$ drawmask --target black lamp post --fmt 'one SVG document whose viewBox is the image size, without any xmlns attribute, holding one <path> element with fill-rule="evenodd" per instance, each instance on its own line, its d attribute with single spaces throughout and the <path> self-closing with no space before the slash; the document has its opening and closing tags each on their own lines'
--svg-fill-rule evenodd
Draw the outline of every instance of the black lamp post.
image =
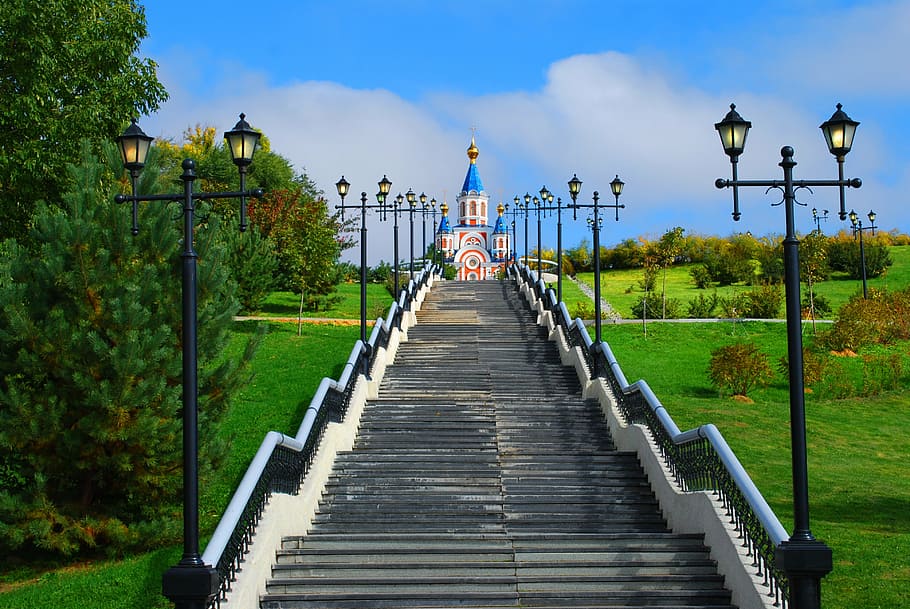
<svg viewBox="0 0 910 609">
<path fill-rule="evenodd" d="M 408 204 L 408 208 L 410 225 L 410 254 L 409 281 L 414 279 L 414 213 L 416 210 L 416 204 L 417 196 L 410 188 L 406 194 L 406 199 Z"/>
<path fill-rule="evenodd" d="M 510 256 L 513 264 L 517 261 L 517 239 L 516 218 L 521 212 L 520 199 L 516 196 L 513 201 L 514 204 L 505 204 L 505 212 L 511 215 L 511 227 L 512 231 L 511 248 Z"/>
<path fill-rule="evenodd" d="M 529 255 L 528 246 L 528 217 L 530 213 L 530 206 L 532 198 L 529 193 L 525 194 L 523 207 L 519 205 L 524 212 L 524 264 L 528 266 Z"/>
<path fill-rule="evenodd" d="M 213 566 L 203 563 L 199 550 L 198 457 L 197 295 L 197 255 L 194 249 L 194 215 L 196 200 L 240 199 L 240 231 L 246 230 L 246 197 L 262 197 L 262 189 L 246 190 L 245 177 L 260 136 L 245 120 L 245 115 L 240 113 L 240 119 L 232 130 L 223 134 L 240 175 L 240 191 L 231 192 L 193 193 L 196 177 L 194 160 L 186 159 L 182 162 L 184 190 L 179 194 L 139 195 L 136 191 L 137 179 L 144 166 L 147 154 L 153 139 L 142 132 L 135 120 L 117 140 L 124 166 L 131 174 L 131 195 L 116 195 L 116 203 L 132 202 L 132 234 L 138 234 L 138 202 L 182 202 L 184 230 L 182 260 L 182 334 L 183 474 L 183 554 L 179 563 L 164 573 L 162 580 L 162 593 L 180 609 L 203 609 L 213 600 L 219 588 L 219 574 Z"/>
<path fill-rule="evenodd" d="M 843 193 L 845 187 L 860 188 L 861 179 L 843 180 L 843 159 L 851 147 L 857 123 L 848 118 L 839 105 L 832 118 L 821 125 L 830 151 L 837 159 L 840 176 L 838 180 L 793 180 L 794 151 L 791 146 L 781 148 L 783 180 L 738 180 L 736 173 L 738 158 L 742 152 L 751 123 L 742 118 L 731 103 L 730 111 L 721 122 L 715 124 L 726 153 L 730 158 L 733 171 L 733 180 L 717 179 L 716 188 L 732 187 L 734 204 L 733 219 L 739 221 L 738 186 L 751 186 L 782 190 L 786 222 L 786 235 L 784 241 L 785 292 L 788 345 L 791 443 L 793 485 L 794 529 L 791 537 L 776 548 L 774 565 L 785 574 L 789 583 L 790 601 L 793 609 L 818 609 L 820 605 L 820 581 L 832 568 L 832 553 L 830 548 L 812 535 L 809 524 L 808 480 L 801 324 L 799 258 L 794 218 L 795 190 L 827 186 L 839 187 L 841 194 L 841 218 L 845 218 Z"/>
<path fill-rule="evenodd" d="M 401 210 L 404 199 L 400 192 L 394 199 L 394 204 L 392 208 L 393 217 L 394 221 L 393 230 L 394 267 L 395 300 L 397 301 L 400 295 L 399 260 L 399 227 L 398 220 L 399 216 L 402 212 Z"/>
<path fill-rule="evenodd" d="M 616 176 L 610 184 L 611 191 L 615 198 L 615 203 L 610 205 L 599 205 L 599 195 L 598 191 L 593 191 L 593 204 L 577 204 L 577 197 L 580 192 L 582 181 L 573 173 L 573 178 L 568 182 L 569 190 L 573 202 L 570 206 L 573 210 L 573 219 L 577 219 L 577 210 L 581 208 L 589 208 L 593 209 L 592 225 L 595 273 L 594 284 L 595 316 L 595 345 L 601 344 L 602 340 L 601 296 L 600 261 L 600 243 L 599 236 L 601 220 L 599 214 L 599 208 L 604 207 L 615 209 L 615 220 L 619 221 L 618 210 L 626 205 L 617 203 L 625 183 Z"/>
<path fill-rule="evenodd" d="M 422 221 L 422 236 L 421 265 L 421 269 L 426 268 L 426 220 L 429 210 L 427 202 L 428 198 L 424 192 L 419 195 L 418 199 L 420 203 L 420 209 Z"/>
<path fill-rule="evenodd" d="M 819 215 L 817 208 L 813 208 L 812 211 L 813 220 L 815 224 L 816 228 L 816 232 L 820 234 L 822 233 L 820 226 L 821 220 L 828 221 L 829 210 L 823 210 L 823 215 Z"/>
<path fill-rule="evenodd" d="M 366 287 L 367 283 L 367 237 L 366 214 L 368 209 L 376 209 L 385 210 L 385 196 L 392 183 L 384 176 L 385 185 L 381 180 L 379 202 L 374 205 L 367 205 L 367 195 L 365 191 L 361 193 L 360 207 L 361 211 L 360 268 L 360 337 L 366 356 L 364 362 L 363 375 L 369 379 L 369 366 L 370 348 L 367 338 L 367 324 L 366 315 L 367 293 Z M 345 209 L 344 200 L 349 191 L 350 185 L 343 176 L 335 185 L 342 202 L 341 206 L 335 206 L 341 209 L 343 214 Z M 384 194 L 381 189 L 385 189 Z"/>
<path fill-rule="evenodd" d="M 859 235 L 860 250 L 861 258 L 861 271 L 863 294 L 863 298 L 867 299 L 868 295 L 867 286 L 867 273 L 863 237 L 863 232 L 870 229 L 874 237 L 876 227 L 874 223 L 876 216 L 875 212 L 870 210 L 867 216 L 870 222 L 870 226 L 864 227 L 861 220 L 854 210 L 850 210 L 849 217 L 853 228 L 854 238 Z"/>
<path fill-rule="evenodd" d="M 445 280 L 445 267 L 446 269 L 445 261 L 447 254 L 447 250 L 443 241 L 444 237 L 440 236 L 440 266 L 441 278 Z M 445 199 L 440 207 L 441 218 L 440 223 L 442 225 L 443 220 L 447 220 L 447 216 L 449 208 Z M 444 235 L 446 233 L 440 233 L 440 235 Z M 437 231 L 439 231 L 439 227 L 437 227 Z"/>
<path fill-rule="evenodd" d="M 438 230 L 438 226 L 436 222 L 437 205 L 437 201 L 434 197 L 430 201 L 431 210 L 433 227 L 433 249 L 431 253 L 431 264 L 434 265 L 436 264 L 437 251 L 438 249 L 436 245 L 436 235 Z"/>
<path fill-rule="evenodd" d="M 546 204 L 541 211 L 549 212 L 556 211 L 557 215 L 557 267 L 557 301 L 562 302 L 562 231 L 561 212 L 562 208 L 561 201 L 561 197 L 556 198 L 556 205 L 553 207 L 554 195 L 543 187 L 541 190 L 541 196 Z M 546 197 L 543 196 L 546 191 Z"/>
</svg>

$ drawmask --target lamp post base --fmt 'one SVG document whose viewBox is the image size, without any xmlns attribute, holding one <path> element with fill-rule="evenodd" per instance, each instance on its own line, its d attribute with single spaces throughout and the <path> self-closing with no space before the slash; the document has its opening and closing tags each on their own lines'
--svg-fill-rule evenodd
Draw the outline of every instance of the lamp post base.
<svg viewBox="0 0 910 609">
<path fill-rule="evenodd" d="M 162 589 L 163 595 L 172 601 L 177 609 L 206 609 L 219 591 L 220 583 L 218 571 L 214 568 L 205 564 L 195 565 L 188 565 L 178 564 L 164 573 L 162 580 Z"/>
<path fill-rule="evenodd" d="M 820 583 L 822 578 L 832 571 L 833 567 L 832 549 L 823 542 L 816 540 L 803 540 L 797 541 L 789 540 L 781 543 L 775 550 L 775 567 L 785 573 L 789 584 L 790 596 L 790 606 L 794 609 L 819 609 L 821 605 Z"/>
</svg>

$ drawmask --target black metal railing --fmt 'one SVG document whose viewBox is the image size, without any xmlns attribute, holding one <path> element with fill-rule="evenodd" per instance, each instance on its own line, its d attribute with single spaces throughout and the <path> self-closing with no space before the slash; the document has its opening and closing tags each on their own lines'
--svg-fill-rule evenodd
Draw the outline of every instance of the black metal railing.
<svg viewBox="0 0 910 609">
<path fill-rule="evenodd" d="M 439 273 L 435 267 L 424 270 L 402 290 L 398 300 L 393 302 L 385 319 L 378 318 L 367 345 L 357 340 L 338 380 L 323 378 L 294 437 L 273 431 L 267 433 L 231 500 L 202 556 L 203 563 L 215 566 L 220 578 L 220 590 L 211 607 L 219 606 L 226 599 L 244 556 L 248 552 L 256 528 L 272 493 L 297 494 L 311 466 L 329 421 L 343 421 L 356 389 L 357 384 L 370 375 L 359 372 L 372 370 L 378 350 L 387 348 L 393 332 L 401 330 L 403 312 L 409 310 L 419 291 L 426 287 L 431 276 Z"/>
<path fill-rule="evenodd" d="M 717 428 L 710 424 L 682 433 L 644 380 L 629 385 L 607 342 L 594 345 L 581 319 L 570 320 L 565 304 L 557 301 L 553 290 L 546 290 L 536 274 L 524 265 L 519 265 L 510 272 L 521 288 L 534 295 L 534 306 L 541 306 L 552 315 L 553 322 L 560 330 L 570 348 L 579 348 L 591 378 L 601 378 L 607 383 L 620 413 L 628 424 L 640 424 L 645 427 L 660 451 L 660 455 L 676 482 L 683 491 L 711 491 L 718 497 L 755 568 L 776 605 L 787 606 L 789 597 L 788 583 L 782 571 L 774 567 L 775 548 L 789 537 L 785 530 Z"/>
</svg>

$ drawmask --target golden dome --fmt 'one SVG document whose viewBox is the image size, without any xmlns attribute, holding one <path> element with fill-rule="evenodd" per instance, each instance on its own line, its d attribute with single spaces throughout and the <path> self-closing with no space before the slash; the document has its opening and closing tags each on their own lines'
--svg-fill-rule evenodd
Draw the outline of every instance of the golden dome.
<svg viewBox="0 0 910 609">
<path fill-rule="evenodd" d="M 443 215 L 447 215 L 449 208 L 446 202 L 444 201 L 440 209 Z"/>
<path fill-rule="evenodd" d="M 501 217 L 503 214 L 505 209 L 502 202 L 500 202 L 496 208 L 499 216 Z"/>
<path fill-rule="evenodd" d="M 477 158 L 479 155 L 479 150 L 475 143 L 474 135 L 472 133 L 472 138 L 471 143 L 467 151 L 467 156 L 469 157 L 471 164 L 475 163 Z"/>
</svg>

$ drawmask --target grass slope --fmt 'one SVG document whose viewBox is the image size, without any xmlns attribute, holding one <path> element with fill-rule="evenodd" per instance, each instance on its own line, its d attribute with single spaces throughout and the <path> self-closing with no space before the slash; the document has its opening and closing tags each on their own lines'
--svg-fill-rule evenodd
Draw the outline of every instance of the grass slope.
<svg viewBox="0 0 910 609">
<path fill-rule="evenodd" d="M 823 582 L 824 607 L 833 609 L 910 607 L 910 478 L 906 474 L 906 460 L 910 452 L 910 393 L 906 390 L 881 396 L 829 401 L 820 389 L 806 396 L 811 522 L 813 533 L 834 549 L 834 570 Z M 707 423 L 716 424 L 788 531 L 793 529 L 789 421 L 789 396 L 786 378 L 779 371 L 771 385 L 751 393 L 752 404 L 719 397 L 706 376 L 711 351 L 718 346 L 739 341 L 756 342 L 775 364 L 786 352 L 786 324 L 757 322 L 676 324 L 652 322 L 645 338 L 639 324 L 604 325 L 604 334 L 630 383 L 643 377 L 683 431 Z M 910 343 L 896 347 L 901 353 L 910 354 Z M 855 357 L 845 365 L 855 368 L 861 363 Z M 861 374 L 853 372 L 854 382 L 861 383 Z"/>
</svg>

